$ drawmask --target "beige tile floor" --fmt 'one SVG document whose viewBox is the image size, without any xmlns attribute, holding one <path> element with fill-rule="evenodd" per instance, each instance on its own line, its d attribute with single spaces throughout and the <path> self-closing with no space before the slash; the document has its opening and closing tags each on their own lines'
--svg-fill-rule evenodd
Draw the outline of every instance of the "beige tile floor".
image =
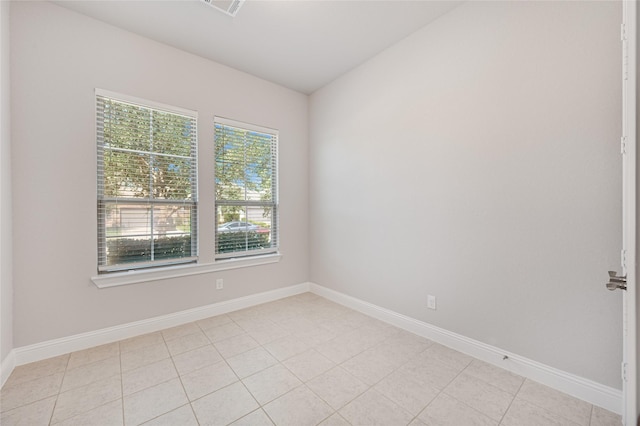
<svg viewBox="0 0 640 426">
<path fill-rule="evenodd" d="M 45 425 L 228 425 L 412 425 L 495 425 L 516 426 L 539 425 L 620 425 L 620 417 L 597 407 L 326 300 L 310 293 L 300 295 L 161 331 L 17 367 L 1 391 L 1 425 Z"/>
</svg>

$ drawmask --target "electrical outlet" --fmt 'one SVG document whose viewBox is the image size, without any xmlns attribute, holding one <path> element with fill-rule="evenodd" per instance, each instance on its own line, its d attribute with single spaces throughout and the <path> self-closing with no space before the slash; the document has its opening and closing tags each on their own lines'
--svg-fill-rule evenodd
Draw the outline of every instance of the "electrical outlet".
<svg viewBox="0 0 640 426">
<path fill-rule="evenodd" d="M 427 303 L 427 307 L 430 309 L 436 310 L 436 297 L 431 295 L 428 295 Z"/>
<path fill-rule="evenodd" d="M 223 289 L 224 285 L 223 280 L 222 278 L 218 278 L 217 280 L 216 278 L 216 289 L 219 290 Z"/>
</svg>

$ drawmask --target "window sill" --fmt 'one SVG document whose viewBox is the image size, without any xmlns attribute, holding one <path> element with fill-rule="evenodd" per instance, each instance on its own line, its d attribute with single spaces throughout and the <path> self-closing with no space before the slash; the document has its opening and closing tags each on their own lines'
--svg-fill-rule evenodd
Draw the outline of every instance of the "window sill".
<svg viewBox="0 0 640 426">
<path fill-rule="evenodd" d="M 202 274 L 247 267 L 276 263 L 280 261 L 282 255 L 278 253 L 265 255 L 235 259 L 221 260 L 213 263 L 172 266 L 153 269 L 127 271 L 95 276 L 91 278 L 92 282 L 100 289 L 125 285 Z"/>
</svg>

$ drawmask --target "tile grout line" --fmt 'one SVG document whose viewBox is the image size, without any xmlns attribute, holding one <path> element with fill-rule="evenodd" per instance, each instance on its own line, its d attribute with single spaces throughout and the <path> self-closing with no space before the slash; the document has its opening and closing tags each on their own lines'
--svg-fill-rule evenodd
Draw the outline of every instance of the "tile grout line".
<svg viewBox="0 0 640 426">
<path fill-rule="evenodd" d="M 526 379 L 524 379 L 513 396 L 507 408 L 501 418 L 498 424 L 499 426 L 504 424 L 503 423 L 504 419 L 515 401 L 518 394 L 522 388 L 524 384 Z"/>
<path fill-rule="evenodd" d="M 423 413 L 442 393 L 454 399 L 458 402 L 463 404 L 470 408 L 479 413 L 484 414 L 465 403 L 453 397 L 447 393 L 445 391 L 448 386 L 461 375 L 464 370 L 472 363 L 470 362 L 466 366 L 459 371 L 451 380 L 444 385 L 438 394 L 419 414 Z M 434 360 L 439 363 L 445 364 L 445 363 L 437 359 Z M 433 345 L 426 350 L 423 352 L 427 352 Z M 488 418 L 489 416 L 484 415 Z"/>
<path fill-rule="evenodd" d="M 61 391 L 65 376 L 66 376 L 68 366 L 70 362 L 71 356 L 71 354 L 68 354 L 67 363 L 66 361 L 65 368 L 63 374 L 63 376 L 59 386 L 57 394 L 54 396 L 56 397 L 50 416 L 49 421 L 49 425 L 51 425 L 53 420 L 53 417 L 58 401 Z"/>
<path fill-rule="evenodd" d="M 260 408 L 274 425 L 276 425 L 276 423 L 265 408 L 266 405 L 286 395 L 303 386 L 327 405 L 332 411 L 330 415 L 318 422 L 318 424 L 330 417 L 338 411 L 329 405 L 326 401 L 312 391 L 300 377 L 299 377 L 284 364 L 285 361 L 306 352 L 305 350 L 299 354 L 295 354 L 285 359 L 281 360 L 274 357 L 278 363 L 265 368 L 244 378 L 250 377 L 276 365 L 279 365 L 289 372 L 300 381 L 300 385 L 294 387 L 283 394 L 276 397 L 272 400 L 265 403 L 264 405 L 257 401 L 242 379 L 240 380 L 244 386 L 258 404 Z M 262 344 L 258 342 L 260 347 L 272 356 L 274 355 Z M 243 330 L 250 335 L 248 330 L 244 329 L 241 325 L 236 323 Z M 278 323 L 272 321 L 274 325 L 281 327 Z M 315 348 L 316 345 L 306 350 L 308 351 Z M 255 410 L 242 417 L 245 417 L 255 411 Z M 291 333 L 289 335 L 295 335 L 295 333 Z M 278 338 L 273 341 L 279 340 Z M 286 336 L 282 338 L 289 337 Z"/>
<path fill-rule="evenodd" d="M 553 417 L 558 417 L 564 420 L 572 423 L 576 426 L 589 426 L 589 424 L 585 425 L 580 425 L 582 424 L 577 423 L 570 419 L 568 419 L 563 415 L 555 413 L 544 407 L 543 407 L 536 403 L 527 399 L 522 399 L 526 402 L 531 405 L 532 405 L 540 410 L 544 413 L 548 413 Z M 581 400 L 572 396 L 561 392 L 554 389 L 551 389 L 555 392 L 558 392 L 573 399 L 586 403 L 586 401 Z M 525 378 L 522 386 L 524 386 L 524 383 L 528 381 L 542 386 L 546 386 L 541 384 L 538 382 Z M 590 408 L 590 418 L 593 408 L 593 404 L 589 404 Z M 521 389 L 517 392 L 520 393 Z"/>
<path fill-rule="evenodd" d="M 63 392 L 61 391 L 62 385 L 67 372 L 75 370 L 75 368 L 69 370 L 68 367 L 69 366 L 72 352 L 68 354 L 62 354 L 65 355 L 69 355 L 69 359 L 67 361 L 63 375 L 63 379 L 60 385 L 60 389 L 56 395 L 56 401 L 53 408 L 50 419 L 49 424 L 50 426 L 52 425 L 53 415 L 57 406 L 59 397 L 62 393 L 64 393 L 80 389 L 84 387 L 88 387 L 94 383 L 103 380 L 107 380 L 117 376 L 117 374 L 112 375 L 105 378 L 95 380 L 89 383 L 66 390 Z M 116 400 L 112 400 L 98 405 L 87 411 L 83 411 L 75 414 L 69 417 L 62 419 L 58 422 L 54 423 L 57 424 L 63 422 L 82 415 L 88 412 L 98 408 L 102 407 L 111 403 Z M 83 365 L 76 368 L 80 368 L 85 365 L 90 365 L 105 360 L 98 360 Z M 54 395 L 32 402 L 33 403 L 38 402 L 51 397 Z M 104 359 L 114 358 L 116 357 L 114 356 Z M 32 403 L 21 406 L 23 407 Z M 118 357 L 120 356 L 118 352 Z"/>
<path fill-rule="evenodd" d="M 258 405 L 258 409 L 252 411 L 246 414 L 239 419 L 247 416 L 252 413 L 260 409 L 275 426 L 276 423 L 271 417 L 267 411 L 248 388 L 244 382 L 233 369 L 229 364 L 229 367 L 234 373 L 244 388 Z M 246 330 L 232 318 L 230 319 L 239 327 L 248 334 L 247 330 Z M 265 370 L 271 367 L 267 367 L 253 374 L 244 378 L 250 377 L 260 372 Z M 260 347 L 268 353 L 270 353 L 263 345 L 258 342 Z M 223 358 L 228 365 L 227 359 L 223 357 Z M 234 422 L 239 420 L 237 418 Z M 276 359 L 279 363 L 281 362 Z"/>
<path fill-rule="evenodd" d="M 235 371 L 229 364 L 226 358 L 219 352 L 214 343 L 211 344 L 221 357 L 223 361 L 236 377 L 238 381 L 224 387 L 227 387 L 239 382 L 254 400 L 258 406 L 258 409 L 263 409 L 262 405 L 258 402 L 254 395 L 253 395 L 239 376 Z M 257 410 L 253 410 L 237 419 L 234 419 L 231 423 L 235 422 L 240 419 L 248 415 Z M 243 328 L 232 319 L 233 323 L 239 327 L 246 332 Z M 263 410 L 270 420 L 271 420 L 265 410 Z M 212 392 L 208 395 L 215 393 L 217 390 Z M 274 424 L 276 423 L 272 421 Z"/>
<path fill-rule="evenodd" d="M 187 392 L 183 382 L 182 377 L 179 372 L 175 364 L 173 356 L 168 348 L 167 341 L 161 329 L 160 333 L 162 338 L 168 353 L 169 353 L 169 359 L 170 359 L 177 376 L 179 380 L 184 393 L 187 400 L 187 404 L 188 404 L 195 419 L 198 425 L 200 425 L 200 422 L 194 410 Z M 166 413 L 161 414 L 155 418 L 162 416 L 178 409 L 183 406 L 180 406 Z M 200 326 L 195 322 L 193 322 L 198 327 Z M 153 419 L 147 420 L 149 421 Z M 123 400 L 124 402 L 124 395 Z"/>
<path fill-rule="evenodd" d="M 439 396 L 443 394 L 466 406 L 472 410 L 492 420 L 487 414 L 481 412 L 473 407 L 470 406 L 464 402 L 450 395 L 445 391 L 448 386 L 454 381 L 470 366 L 473 361 L 473 358 L 469 363 L 462 368 L 449 382 L 440 389 L 436 395 L 418 414 L 413 417 L 412 421 L 416 420 L 425 411 Z M 416 355 L 417 356 L 429 351 L 433 345 L 438 344 L 434 342 L 428 348 Z M 434 361 L 440 364 L 446 365 L 447 363 L 438 359 L 434 359 Z M 483 381 L 485 380 L 478 379 L 489 385 L 491 384 Z M 411 361 L 407 361 L 404 365 L 408 364 Z"/>
<path fill-rule="evenodd" d="M 283 394 L 266 403 L 265 405 L 269 404 L 269 403 L 278 399 L 286 395 L 303 386 L 315 396 L 317 397 L 327 405 L 331 409 L 332 413 L 328 416 L 320 420 L 317 424 L 321 423 L 336 413 L 338 412 L 319 396 L 308 387 L 305 381 L 304 381 L 299 377 L 284 364 L 285 361 L 308 351 L 309 350 L 313 349 L 318 345 L 316 345 L 304 351 L 299 354 L 295 354 L 283 360 L 280 360 L 274 357 L 279 365 L 289 372 L 300 381 L 300 385 L 294 387 Z M 259 403 L 260 407 L 265 414 L 274 425 L 277 425 L 273 418 L 269 414 L 262 404 Z M 265 346 L 260 343 L 260 347 L 268 353 L 269 353 L 273 356 Z M 272 322 L 277 326 L 282 327 L 278 322 Z M 297 333 L 291 333 L 288 335 L 294 335 Z M 258 372 L 254 373 L 258 375 Z M 278 338 L 274 340 L 279 340 Z M 241 328 L 243 327 L 239 325 Z M 285 329 L 285 331 L 289 331 Z"/>
<path fill-rule="evenodd" d="M 232 421 L 232 423 L 241 419 L 258 410 L 262 410 L 269 419 L 275 424 L 270 417 L 263 408 L 263 406 L 257 401 L 255 397 L 246 386 L 242 379 L 238 375 L 234 369 L 230 366 L 226 358 L 219 352 L 214 343 L 205 332 L 200 325 L 196 321 L 196 325 L 198 326 L 212 346 L 220 356 L 222 360 L 232 372 L 238 380 L 221 388 L 211 392 L 196 399 L 194 402 L 214 393 L 233 385 L 237 383 L 240 383 L 253 399 L 258 406 L 258 408 L 247 413 L 239 418 Z M 230 320 L 230 321 L 241 329 L 247 334 L 246 330 L 236 323 L 232 318 L 227 316 Z M 190 404 L 196 418 L 198 424 L 201 424 L 196 414 L 191 401 L 190 400 Z M 262 345 L 258 346 L 262 348 Z M 234 337 L 233 335 L 229 338 Z"/>
<path fill-rule="evenodd" d="M 216 326 L 208 329 L 209 330 L 229 324 L 233 324 L 244 332 L 237 336 L 244 334 L 256 341 L 257 347 L 243 351 L 230 357 L 238 356 L 254 349 L 260 348 L 275 359 L 275 364 L 261 369 L 244 378 L 240 378 L 239 374 L 231 367 L 227 358 L 223 356 L 202 326 L 196 321 L 192 321 L 196 326 L 199 332 L 203 333 L 205 338 L 214 349 L 220 358 L 231 371 L 237 380 L 230 384 L 222 387 L 197 398 L 194 402 L 206 397 L 218 391 L 240 382 L 245 390 L 257 404 L 257 408 L 232 421 L 235 422 L 252 414 L 259 410 L 273 423 L 276 424 L 263 407 L 301 388 L 302 386 L 331 409 L 331 413 L 319 422 L 320 424 L 336 414 L 347 423 L 352 423 L 342 416 L 339 411 L 359 398 L 364 394 L 373 390 L 377 394 L 383 398 L 407 413 L 412 414 L 406 410 L 399 404 L 392 400 L 375 387 L 390 376 L 399 371 L 405 366 L 420 355 L 430 351 L 434 346 L 435 342 L 422 338 L 431 344 L 424 350 L 414 353 L 396 366 L 391 360 L 391 363 L 393 367 L 389 373 L 385 374 L 382 378 L 375 380 L 375 373 L 371 385 L 362 381 L 359 377 L 352 374 L 344 368 L 344 364 L 368 351 L 382 348 L 384 344 L 398 335 L 398 332 L 390 334 L 373 344 L 364 346 L 361 350 L 338 364 L 318 350 L 320 346 L 361 329 L 367 326 L 367 321 L 361 321 L 355 329 L 345 331 L 338 333 L 328 330 L 333 336 L 330 340 L 324 340 L 321 335 L 315 334 L 304 344 L 310 346 L 302 352 L 298 352 L 281 360 L 275 357 L 265 346 L 272 342 L 287 338 L 293 335 L 299 334 L 312 333 L 326 328 L 321 325 L 330 320 L 326 313 L 323 313 L 321 307 L 316 311 L 305 311 L 304 308 L 314 308 L 314 300 L 323 299 L 319 297 L 311 301 L 296 299 L 291 299 L 293 309 L 289 310 L 289 305 L 284 305 L 285 309 L 279 317 L 281 321 L 295 322 L 296 318 L 308 320 L 313 327 L 307 330 L 304 330 L 299 333 L 293 333 L 283 337 L 265 342 L 264 344 L 258 341 L 251 335 L 250 330 L 242 327 L 238 321 L 248 320 L 245 326 L 255 323 L 253 320 L 259 321 L 269 319 L 274 314 L 278 315 L 278 311 L 272 309 L 256 310 L 256 315 L 252 317 L 251 312 L 246 312 L 250 315 L 245 318 L 235 315 L 236 319 L 231 317 L 226 314 L 215 315 L 208 318 L 225 317 L 230 321 Z M 319 395 L 314 392 L 308 385 L 308 383 L 320 376 L 338 367 L 346 372 L 360 382 L 366 384 L 366 389 L 341 406 L 339 409 L 335 409 Z M 284 393 L 275 397 L 264 404 L 259 403 L 256 398 L 244 382 L 244 379 L 251 377 L 277 365 L 281 367 L 299 381 L 300 385 L 295 386 Z M 433 404 L 435 400 L 443 394 L 475 412 L 480 414 L 495 421 L 495 419 L 462 401 L 448 394 L 447 388 L 464 373 L 486 385 L 506 393 L 511 396 L 510 402 L 498 422 L 502 426 L 507 413 L 512 409 L 514 403 L 521 393 L 525 384 L 528 379 L 522 380 L 516 392 L 512 393 L 504 390 L 499 386 L 488 381 L 469 372 L 470 367 L 476 358 L 471 357 L 471 361 L 464 365 L 460 371 L 440 389 L 433 387 L 437 392 L 435 396 L 419 411 L 417 415 L 412 416 L 411 421 L 420 421 L 419 416 Z M 329 369 L 306 380 L 303 380 L 284 364 L 286 361 L 311 350 L 314 350 L 323 357 L 328 359 L 333 365 Z M 55 397 L 48 423 L 51 426 L 56 409 L 58 405 L 67 374 L 75 369 L 68 370 L 71 364 L 73 352 L 66 354 L 67 358 L 62 373 L 62 377 L 57 392 L 51 395 L 8 410 L 7 412 L 53 397 Z M 170 328 L 158 331 L 179 380 L 183 391 L 196 422 L 200 425 L 200 421 L 195 412 L 192 402 L 188 396 L 182 376 L 178 370 L 173 355 L 168 349 L 167 339 L 163 332 L 174 327 L 168 327 Z M 120 405 L 122 422 L 125 426 L 124 393 L 124 375 L 121 345 L 119 340 L 117 343 L 119 361 L 120 395 L 121 404 Z M 547 414 L 560 419 L 566 419 L 566 414 L 558 414 L 527 399 L 522 400 L 540 410 L 541 415 Z M 67 421 L 74 418 L 114 402 L 115 401 L 109 401 L 90 409 L 73 415 L 60 421 Z M 588 404 L 590 408 L 587 423 L 583 426 L 588 426 L 593 422 L 595 407 L 593 404 Z M 69 389 L 65 392 L 83 388 L 99 381 L 109 379 L 109 376 L 105 379 L 97 379 L 87 384 Z M 151 421 L 183 407 L 184 405 L 178 407 L 150 419 L 145 420 L 145 423 Z M 434 358 L 434 361 L 441 364 L 447 364 L 446 359 Z M 339 319 L 343 321 L 347 321 L 348 312 L 342 315 L 338 315 Z M 368 331 L 372 331 L 374 336 L 382 330 L 373 327 Z M 54 373 L 26 381 L 26 383 L 59 373 Z M 202 348 L 196 347 L 176 355 L 190 352 Z M 266 307 L 267 303 L 248 308 L 244 308 L 248 311 L 256 307 L 262 306 Z M 385 361 L 388 356 L 388 352 L 380 352 Z M 281 328 L 280 322 L 269 320 L 273 324 Z M 104 360 L 99 360 L 88 363 L 84 365 L 90 365 Z M 222 341 L 236 337 L 236 336 L 231 336 L 217 341 Z M 188 333 L 172 340 L 181 338 L 194 333 Z M 212 364 L 207 364 L 204 368 L 216 364 L 221 361 L 217 361 Z M 141 392 L 152 386 L 147 386 L 146 388 L 139 390 L 133 393 Z M 370 376 L 365 368 L 364 372 L 366 377 Z M 365 317 L 378 321 L 374 318 L 364 314 Z M 401 330 L 394 326 L 391 326 L 393 330 Z M 173 378 L 164 381 L 160 384 L 173 380 Z M 145 364 L 136 368 L 142 368 L 149 364 Z M 233 314 L 242 310 L 231 312 Z M 80 359 L 85 359 L 84 355 Z M 404 405 L 411 406 L 410 403 Z M 538 382 L 531 381 L 533 384 Z M 144 348 L 151 345 L 145 345 Z M 404 352 L 401 356 L 404 358 Z M 499 384 L 502 382 L 495 382 Z"/>
<path fill-rule="evenodd" d="M 343 364 L 369 350 L 379 346 L 393 336 L 389 336 L 386 338 L 370 347 L 364 349 L 360 352 L 338 364 L 337 364 L 328 371 L 330 371 L 338 367 L 352 376 L 361 383 L 365 384 L 368 388 L 354 397 L 344 404 L 338 409 L 334 409 L 334 413 L 340 415 L 339 411 L 358 398 L 365 393 L 372 390 L 375 391 L 375 387 L 377 384 L 409 362 L 409 360 L 394 369 L 389 373 L 372 385 L 366 383 L 354 376 L 347 370 L 342 367 Z M 384 395 L 376 391 L 380 395 L 388 400 L 392 403 L 405 411 L 405 410 L 393 401 L 392 401 Z M 319 395 L 312 391 L 314 390 L 308 389 L 326 403 L 333 409 L 333 407 Z M 306 381 L 302 383 L 306 385 Z M 362 327 L 362 326 L 356 329 L 356 330 Z M 323 373 L 317 376 L 325 374 Z"/>
<path fill-rule="evenodd" d="M 515 399 L 518 393 L 524 384 L 525 381 L 523 377 L 522 383 L 518 386 L 518 390 L 514 393 L 509 392 L 487 381 L 482 378 L 478 377 L 471 373 L 466 372 L 466 374 L 479 381 L 494 389 L 507 394 L 511 395 L 510 402 L 498 421 L 498 425 L 501 424 L 505 416 Z M 464 373 L 472 365 L 475 358 L 463 369 L 460 374 Z M 486 416 L 492 418 L 487 414 L 482 412 L 476 409 L 476 411 L 480 412 Z M 447 394 L 448 396 L 453 397 L 452 395 Z M 464 403 L 462 400 L 458 402 Z"/>
<path fill-rule="evenodd" d="M 420 411 L 419 413 L 414 416 L 408 424 L 409 424 L 418 418 L 423 411 L 426 410 L 429 405 L 442 393 L 444 393 L 445 388 L 459 376 L 471 363 L 469 363 L 453 378 L 441 389 L 439 390 L 437 395 L 424 407 Z M 412 359 L 417 357 L 429 351 L 436 343 L 431 340 L 427 339 L 425 339 L 432 343 L 425 349 L 425 350 L 416 354 L 410 359 L 408 360 L 394 371 L 398 371 L 401 368 L 410 363 Z M 441 363 L 441 361 L 436 359 L 435 361 L 439 363 Z M 386 395 L 385 395 L 380 394 L 384 397 L 386 397 Z M 383 380 L 385 379 L 381 379 L 378 383 Z M 402 408 L 397 403 L 398 407 Z M 392 373 L 389 373 L 388 377 Z M 389 400 L 392 402 L 394 401 Z"/>
<path fill-rule="evenodd" d="M 253 394 L 248 388 L 244 382 L 229 364 L 229 367 L 234 373 L 244 388 L 258 405 L 258 409 L 252 411 L 246 414 L 239 419 L 234 420 L 234 422 L 239 420 L 258 410 L 262 411 L 272 423 L 272 424 L 277 426 L 275 421 L 271 417 L 267 411 L 264 407 L 256 398 Z M 248 334 L 248 331 L 244 329 L 241 325 L 231 318 L 232 322 L 233 322 L 244 331 Z M 264 350 L 272 356 L 273 356 L 259 341 L 258 343 L 260 348 Z M 271 367 L 267 367 L 244 378 L 245 379 L 265 370 Z M 274 357 L 279 364 L 282 362 L 280 361 Z M 226 358 L 223 357 L 226 363 Z M 275 321 L 273 325 L 276 325 Z"/>
</svg>

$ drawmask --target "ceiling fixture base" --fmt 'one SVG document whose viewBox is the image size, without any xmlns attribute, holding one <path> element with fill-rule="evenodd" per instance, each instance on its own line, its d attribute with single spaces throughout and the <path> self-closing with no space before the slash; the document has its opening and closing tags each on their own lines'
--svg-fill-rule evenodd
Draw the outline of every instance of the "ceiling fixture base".
<svg viewBox="0 0 640 426">
<path fill-rule="evenodd" d="M 200 0 L 203 2 L 231 17 L 235 17 L 245 0 Z"/>
</svg>

